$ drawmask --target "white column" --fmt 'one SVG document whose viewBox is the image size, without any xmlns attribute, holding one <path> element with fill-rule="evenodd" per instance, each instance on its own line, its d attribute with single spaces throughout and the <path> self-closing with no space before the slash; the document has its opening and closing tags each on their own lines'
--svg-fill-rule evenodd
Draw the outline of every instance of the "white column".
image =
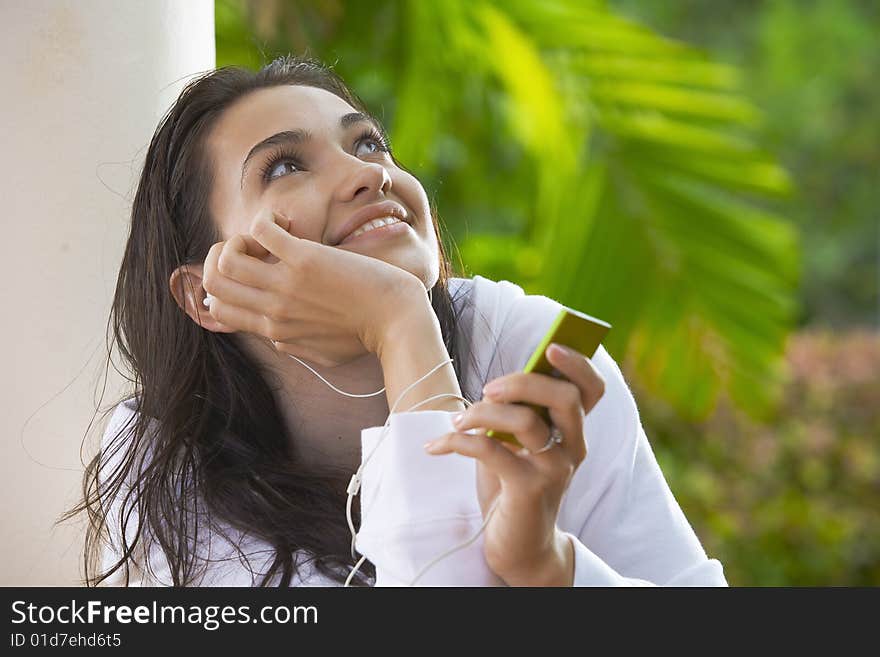
<svg viewBox="0 0 880 657">
<path fill-rule="evenodd" d="M 130 205 L 145 151 L 159 120 L 192 75 L 215 67 L 213 1 L 205 0 L 0 0 L 0 263 L 0 342 L 3 356 L 0 365 L 0 458 L 3 539 L 0 543 L 0 586 L 79 585 L 84 524 L 52 526 L 57 517 L 80 497 L 83 463 L 94 454 L 99 436 L 92 426 L 80 459 L 80 449 L 101 392 L 106 358 L 105 329 L 130 217 Z M 120 395 L 122 378 L 110 368 L 104 405 Z"/>
</svg>

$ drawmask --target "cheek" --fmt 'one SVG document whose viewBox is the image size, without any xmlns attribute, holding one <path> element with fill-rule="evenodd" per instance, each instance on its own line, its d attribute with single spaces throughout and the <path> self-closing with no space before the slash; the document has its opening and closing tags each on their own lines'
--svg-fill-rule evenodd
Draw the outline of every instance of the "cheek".
<svg viewBox="0 0 880 657">
<path fill-rule="evenodd" d="M 394 182 L 393 189 L 411 212 L 415 214 L 419 222 L 418 231 L 422 236 L 434 238 L 434 234 L 428 197 L 421 183 L 414 177 L 400 170 L 399 176 Z"/>
<path fill-rule="evenodd" d="M 214 226 L 219 234 L 221 240 L 225 241 L 237 234 L 246 232 L 248 228 L 248 209 L 243 207 L 241 198 L 213 198 L 210 205 L 210 211 Z"/>
<path fill-rule="evenodd" d="M 322 195 L 315 185 L 301 185 L 297 187 L 289 186 L 279 183 L 278 189 L 267 195 L 260 201 L 260 209 L 266 208 L 282 214 L 291 219 L 291 233 L 298 238 L 319 242 L 323 242 L 323 233 L 325 229 L 326 201 L 322 201 Z"/>
</svg>

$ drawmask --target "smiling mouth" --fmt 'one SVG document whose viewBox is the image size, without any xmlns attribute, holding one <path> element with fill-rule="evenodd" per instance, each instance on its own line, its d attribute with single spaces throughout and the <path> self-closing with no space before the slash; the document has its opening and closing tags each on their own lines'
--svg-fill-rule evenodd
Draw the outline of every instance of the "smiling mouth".
<svg viewBox="0 0 880 657">
<path fill-rule="evenodd" d="M 385 237 L 390 237 L 394 235 L 401 235 L 409 231 L 410 225 L 406 222 L 395 217 L 387 218 L 383 217 L 371 221 L 362 227 L 348 235 L 338 246 L 343 246 L 355 241 L 360 242 L 362 238 L 371 241 Z M 368 235 L 372 236 L 368 238 L 362 237 Z"/>
<path fill-rule="evenodd" d="M 403 222 L 400 218 L 391 216 L 385 216 L 376 218 L 365 223 L 342 240 L 344 242 L 349 239 L 365 233 L 385 226 Z"/>
</svg>

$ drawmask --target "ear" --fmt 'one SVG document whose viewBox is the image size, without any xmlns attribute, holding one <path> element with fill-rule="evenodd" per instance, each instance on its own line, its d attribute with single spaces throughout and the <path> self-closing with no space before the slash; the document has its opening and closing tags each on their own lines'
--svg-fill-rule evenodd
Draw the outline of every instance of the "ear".
<svg viewBox="0 0 880 657">
<path fill-rule="evenodd" d="M 172 296 L 183 311 L 198 325 L 212 332 L 227 333 L 236 332 L 233 328 L 227 326 L 213 318 L 208 309 L 203 303 L 207 293 L 202 285 L 203 271 L 203 266 L 199 264 L 187 264 L 177 268 L 172 272 L 169 283 Z"/>
</svg>

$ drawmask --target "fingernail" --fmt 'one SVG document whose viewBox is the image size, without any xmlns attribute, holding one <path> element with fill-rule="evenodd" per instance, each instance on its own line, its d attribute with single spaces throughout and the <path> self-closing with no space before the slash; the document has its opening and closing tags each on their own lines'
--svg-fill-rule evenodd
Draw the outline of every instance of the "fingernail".
<svg viewBox="0 0 880 657">
<path fill-rule="evenodd" d="M 568 356 L 573 353 L 570 349 L 564 346 L 557 343 L 551 343 L 550 349 L 554 356 L 562 357 L 563 356 Z"/>
<path fill-rule="evenodd" d="M 457 427 L 461 425 L 464 419 L 464 414 L 462 413 L 457 413 L 452 419 L 453 424 Z"/>
<path fill-rule="evenodd" d="M 504 383 L 499 381 L 494 381 L 484 386 L 483 391 L 484 396 L 499 397 L 503 396 L 504 387 Z"/>
<path fill-rule="evenodd" d="M 423 445 L 423 447 L 426 451 L 430 452 L 434 451 L 434 450 L 436 446 L 434 442 L 433 441 L 429 441 Z"/>
</svg>

